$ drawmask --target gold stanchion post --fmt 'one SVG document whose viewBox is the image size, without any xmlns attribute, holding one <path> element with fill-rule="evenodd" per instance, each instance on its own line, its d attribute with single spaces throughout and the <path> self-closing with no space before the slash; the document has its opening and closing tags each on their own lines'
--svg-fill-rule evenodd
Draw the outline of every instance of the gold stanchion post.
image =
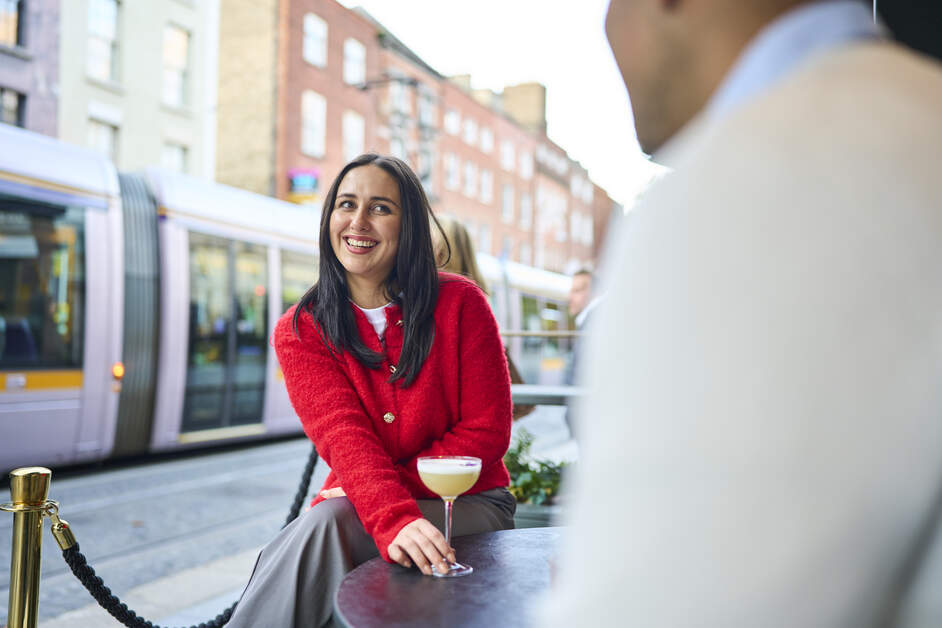
<svg viewBox="0 0 942 628">
<path fill-rule="evenodd" d="M 51 470 L 41 467 L 18 468 L 10 473 L 11 504 L 3 504 L 3 510 L 12 510 L 14 518 L 13 526 L 8 615 L 8 628 L 35 628 L 37 623 L 40 580 L 43 515 L 50 485 Z"/>
</svg>

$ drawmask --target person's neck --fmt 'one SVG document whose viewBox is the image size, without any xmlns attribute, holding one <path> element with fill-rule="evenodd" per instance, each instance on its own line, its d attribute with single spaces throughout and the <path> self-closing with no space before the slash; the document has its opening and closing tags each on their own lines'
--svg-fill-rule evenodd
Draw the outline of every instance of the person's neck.
<svg viewBox="0 0 942 628">
<path fill-rule="evenodd" d="M 364 309 L 372 309 L 384 306 L 390 302 L 384 283 L 374 283 L 355 278 L 348 277 L 347 280 L 350 297 L 354 304 Z"/>
<path fill-rule="evenodd" d="M 703 111 L 746 48 L 762 29 L 794 5 L 804 3 L 808 0 L 783 1 L 778 5 L 761 12 L 742 13 L 737 20 L 729 20 L 724 16 L 702 16 L 700 28 L 685 39 L 685 53 L 673 71 L 682 78 L 671 81 L 677 91 L 666 101 L 671 105 L 665 113 L 670 129 L 661 142 L 652 152 L 657 159 L 662 149 L 694 118 Z"/>
</svg>

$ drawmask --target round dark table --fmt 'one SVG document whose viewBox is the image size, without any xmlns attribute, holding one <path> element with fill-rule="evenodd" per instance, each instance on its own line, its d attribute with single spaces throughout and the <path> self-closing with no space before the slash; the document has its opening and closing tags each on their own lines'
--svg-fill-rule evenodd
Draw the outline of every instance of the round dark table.
<svg viewBox="0 0 942 628">
<path fill-rule="evenodd" d="M 406 569 L 375 558 L 359 566 L 346 576 L 336 594 L 334 602 L 334 618 L 337 623 L 348 628 L 437 626 L 494 628 L 508 626 L 525 626 L 529 624 L 529 606 L 537 595 L 548 588 L 550 581 L 550 559 L 554 557 L 561 527 L 501 531 L 453 538 L 458 561 L 475 568 L 469 576 L 445 579 L 422 575 L 417 569 Z"/>
</svg>

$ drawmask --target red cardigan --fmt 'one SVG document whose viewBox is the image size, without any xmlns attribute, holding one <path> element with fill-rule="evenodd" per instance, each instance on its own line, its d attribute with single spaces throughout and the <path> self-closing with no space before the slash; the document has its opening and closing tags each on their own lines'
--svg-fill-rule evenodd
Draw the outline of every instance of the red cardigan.
<svg viewBox="0 0 942 628">
<path fill-rule="evenodd" d="M 413 384 L 403 390 L 401 381 L 389 384 L 390 368 L 398 361 L 402 346 L 401 308 L 394 305 L 386 308 L 386 358 L 378 370 L 369 369 L 348 353 L 334 359 L 319 337 L 312 316 L 304 311 L 298 318 L 298 338 L 292 328 L 293 306 L 278 320 L 273 339 L 290 398 L 305 431 L 331 469 L 323 489 L 342 486 L 384 559 L 390 561 L 386 548 L 405 525 L 422 516 L 415 499 L 439 497 L 424 487 L 417 473 L 417 457 L 442 454 L 478 456 L 482 461 L 481 475 L 469 494 L 509 485 L 509 475 L 502 458 L 508 448 L 512 419 L 509 371 L 494 317 L 482 291 L 473 283 L 457 275 L 440 272 L 440 289 L 434 313 L 435 335 L 430 353 Z M 382 344 L 363 312 L 351 304 L 361 338 L 372 351 L 383 352 Z"/>
</svg>

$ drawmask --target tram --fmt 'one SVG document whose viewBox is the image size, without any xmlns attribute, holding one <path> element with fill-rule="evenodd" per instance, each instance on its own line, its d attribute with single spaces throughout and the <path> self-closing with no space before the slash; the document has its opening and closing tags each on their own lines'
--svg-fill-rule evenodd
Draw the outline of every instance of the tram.
<svg viewBox="0 0 942 628">
<path fill-rule="evenodd" d="M 140 173 L 119 173 L 111 162 L 95 152 L 7 125 L 0 127 L 0 471 L 31 464 L 63 465 L 300 433 L 269 338 L 279 316 L 316 281 L 319 208 L 293 204 L 180 174 L 150 168 Z M 491 300 L 502 329 L 565 329 L 569 278 L 479 254 L 479 263 L 491 288 Z M 529 383 L 557 375 L 562 346 L 531 347 L 519 337 L 509 341 L 511 353 Z"/>
</svg>

